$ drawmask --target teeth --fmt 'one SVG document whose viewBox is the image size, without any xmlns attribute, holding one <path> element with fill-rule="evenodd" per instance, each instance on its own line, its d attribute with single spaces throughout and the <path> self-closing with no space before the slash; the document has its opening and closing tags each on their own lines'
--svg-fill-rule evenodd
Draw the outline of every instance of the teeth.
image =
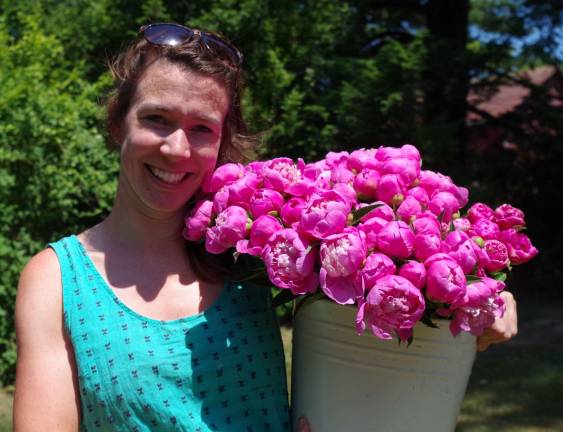
<svg viewBox="0 0 563 432">
<path fill-rule="evenodd" d="M 150 171 L 158 178 L 166 183 L 175 184 L 179 183 L 184 177 L 186 173 L 172 173 L 164 171 L 155 167 L 150 166 L 152 167 L 149 167 Z"/>
</svg>

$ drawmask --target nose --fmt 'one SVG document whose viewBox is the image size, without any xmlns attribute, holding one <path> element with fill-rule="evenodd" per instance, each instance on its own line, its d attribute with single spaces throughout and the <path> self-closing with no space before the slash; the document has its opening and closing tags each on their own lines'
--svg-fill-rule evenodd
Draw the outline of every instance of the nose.
<svg viewBox="0 0 563 432">
<path fill-rule="evenodd" d="M 164 155 L 173 157 L 182 158 L 190 158 L 190 147 L 188 139 L 186 133 L 182 128 L 178 128 L 167 136 L 165 140 L 160 149 L 160 150 Z"/>
</svg>

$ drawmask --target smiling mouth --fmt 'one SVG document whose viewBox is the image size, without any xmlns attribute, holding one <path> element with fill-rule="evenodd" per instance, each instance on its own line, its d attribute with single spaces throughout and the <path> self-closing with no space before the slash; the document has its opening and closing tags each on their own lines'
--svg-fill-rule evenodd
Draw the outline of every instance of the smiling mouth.
<svg viewBox="0 0 563 432">
<path fill-rule="evenodd" d="M 153 166 L 147 165 L 148 170 L 150 171 L 152 175 L 161 181 L 165 183 L 173 185 L 178 184 L 184 180 L 190 174 L 186 172 L 180 173 L 174 173 L 162 170 Z"/>
</svg>

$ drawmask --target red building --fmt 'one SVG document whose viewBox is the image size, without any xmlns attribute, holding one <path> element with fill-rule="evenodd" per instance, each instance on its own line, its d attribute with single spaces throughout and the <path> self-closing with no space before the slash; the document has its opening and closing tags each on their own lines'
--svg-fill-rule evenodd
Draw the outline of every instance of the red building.
<svg viewBox="0 0 563 432">
<path fill-rule="evenodd" d="M 478 153 L 482 153 L 486 150 L 504 149 L 518 151 L 519 137 L 532 134 L 555 134 L 555 132 L 544 124 L 540 114 L 545 111 L 546 105 L 556 108 L 563 105 L 563 75 L 558 67 L 550 66 L 543 66 L 538 68 L 506 77 L 501 85 L 495 86 L 489 84 L 485 81 L 475 86 L 475 90 L 471 91 L 468 97 L 469 110 L 466 120 L 468 128 L 468 144 L 472 150 Z"/>
</svg>

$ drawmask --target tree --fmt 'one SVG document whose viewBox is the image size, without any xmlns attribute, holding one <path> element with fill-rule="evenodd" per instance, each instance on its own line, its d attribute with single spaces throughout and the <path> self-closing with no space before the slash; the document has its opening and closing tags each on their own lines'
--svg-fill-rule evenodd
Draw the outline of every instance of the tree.
<svg viewBox="0 0 563 432">
<path fill-rule="evenodd" d="M 102 134 L 98 131 L 99 113 L 96 100 L 103 83 L 92 85 L 83 80 L 81 70 L 65 63 L 63 47 L 57 39 L 42 32 L 36 16 L 28 15 L 21 18 L 24 25 L 18 38 L 12 37 L 4 25 L 0 25 L 0 116 L 0 186 L 0 305 L 0 373 L 2 384 L 10 382 L 14 375 L 15 346 L 13 322 L 15 291 L 19 273 L 29 256 L 46 247 L 48 242 L 76 231 L 85 225 L 97 222 L 102 214 L 108 211 L 112 203 L 116 177 L 116 156 L 106 148 Z"/>
</svg>

